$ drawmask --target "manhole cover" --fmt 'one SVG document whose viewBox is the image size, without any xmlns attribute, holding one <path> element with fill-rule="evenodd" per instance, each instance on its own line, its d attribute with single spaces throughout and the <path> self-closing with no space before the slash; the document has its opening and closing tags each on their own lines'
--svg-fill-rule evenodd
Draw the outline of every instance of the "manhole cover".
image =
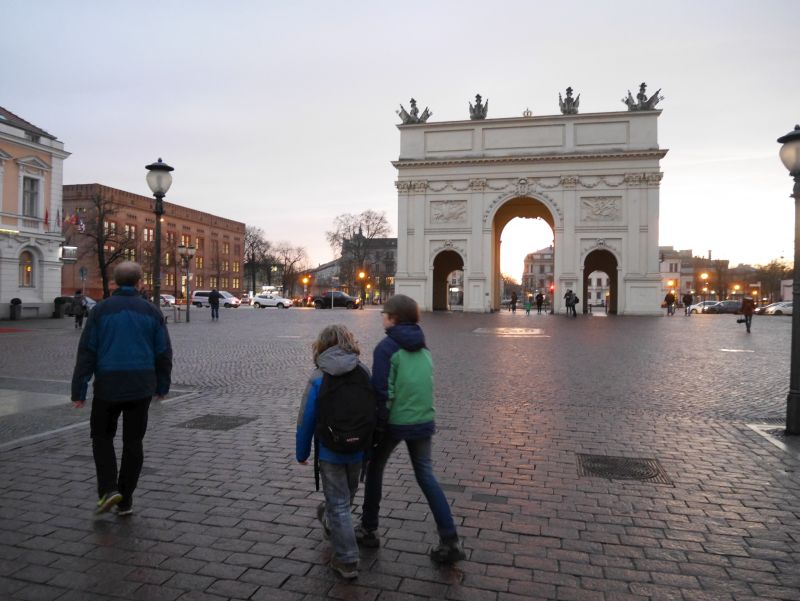
<svg viewBox="0 0 800 601">
<path fill-rule="evenodd" d="M 657 459 L 620 457 L 599 455 L 577 454 L 579 476 L 597 477 L 609 479 L 623 479 L 668 484 L 673 484 L 660 464 Z"/>
<path fill-rule="evenodd" d="M 177 427 L 196 429 L 222 431 L 231 430 L 253 421 L 257 418 L 254 417 L 253 417 L 208 414 L 177 425 Z"/>
</svg>

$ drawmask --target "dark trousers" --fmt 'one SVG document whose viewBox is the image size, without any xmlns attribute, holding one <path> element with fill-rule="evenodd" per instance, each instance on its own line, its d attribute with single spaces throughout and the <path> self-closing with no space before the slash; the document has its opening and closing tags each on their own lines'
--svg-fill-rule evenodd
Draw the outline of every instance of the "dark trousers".
<svg viewBox="0 0 800 601">
<path fill-rule="evenodd" d="M 106 401 L 95 398 L 92 402 L 90 426 L 93 454 L 96 468 L 98 493 L 99 497 L 116 490 L 124 496 L 123 504 L 130 504 L 133 493 L 137 485 L 143 462 L 143 440 L 147 426 L 149 405 L 152 398 L 120 402 Z M 123 417 L 123 448 L 120 468 L 118 473 L 114 442 L 120 413 Z"/>
<path fill-rule="evenodd" d="M 218 304 L 216 305 L 210 305 L 211 311 L 211 316 L 212 320 L 217 319 L 219 319 L 219 306 Z"/>
</svg>

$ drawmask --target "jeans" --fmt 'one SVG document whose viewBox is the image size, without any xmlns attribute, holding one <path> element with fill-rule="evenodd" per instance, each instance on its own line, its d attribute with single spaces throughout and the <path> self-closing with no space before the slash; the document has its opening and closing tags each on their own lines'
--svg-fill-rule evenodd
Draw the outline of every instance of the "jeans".
<svg viewBox="0 0 800 601">
<path fill-rule="evenodd" d="M 123 503 L 128 506 L 131 502 L 133 493 L 137 485 L 143 462 L 143 440 L 147 427 L 150 398 L 123 402 L 110 402 L 95 398 L 92 402 L 90 421 L 93 454 L 96 468 L 98 497 L 116 490 L 124 496 Z M 120 414 L 123 414 L 123 446 L 121 464 L 118 476 L 114 440 Z"/>
<path fill-rule="evenodd" d="M 423 439 L 405 440 L 417 482 L 426 498 L 434 518 L 440 538 L 445 539 L 452 539 L 458 536 L 448 502 L 438 482 L 433 474 L 431 457 L 432 439 L 428 437 Z M 362 526 L 368 530 L 377 530 L 379 523 L 379 511 L 382 492 L 382 485 L 384 469 L 392 452 L 400 442 L 387 433 L 372 451 L 372 456 L 367 469 L 364 503 L 362 517 Z"/>
<path fill-rule="evenodd" d="M 210 306 L 211 310 L 211 316 L 212 320 L 214 319 L 218 319 L 219 317 L 219 305 L 212 305 Z"/>
<path fill-rule="evenodd" d="M 330 531 L 330 536 L 336 558 L 343 563 L 349 563 L 358 562 L 359 552 L 352 521 L 351 508 L 358 486 L 361 462 L 346 464 L 337 464 L 324 461 L 320 461 L 319 466 L 325 500 L 325 522 Z"/>
<path fill-rule="evenodd" d="M 744 320 L 746 327 L 746 331 L 750 333 L 752 319 L 753 315 L 751 314 L 749 315 L 743 315 Z"/>
</svg>

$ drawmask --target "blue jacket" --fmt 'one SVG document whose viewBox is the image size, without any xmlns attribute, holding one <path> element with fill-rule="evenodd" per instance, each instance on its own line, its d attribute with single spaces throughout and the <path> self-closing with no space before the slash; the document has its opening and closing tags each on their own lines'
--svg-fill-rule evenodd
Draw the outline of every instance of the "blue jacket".
<svg viewBox="0 0 800 601">
<path fill-rule="evenodd" d="M 141 298 L 134 287 L 123 286 L 116 290 L 112 296 L 97 304 L 91 311 L 79 344 L 76 363 L 73 374 L 71 398 L 75 400 L 86 400 L 89 380 L 94 376 L 94 398 L 119 402 L 165 395 L 170 389 L 172 362 L 172 351 L 170 339 L 160 308 Z"/>
<path fill-rule="evenodd" d="M 296 435 L 296 460 L 302 462 L 309 458 L 317 421 L 317 401 L 324 374 L 339 375 L 347 373 L 358 367 L 362 369 L 369 375 L 369 370 L 360 362 L 357 355 L 344 351 L 340 346 L 334 346 L 321 353 L 317 359 L 317 367 L 311 375 L 304 391 L 298 416 Z M 320 442 L 319 447 L 319 459 L 330 463 L 343 464 L 355 463 L 363 460 L 364 453 L 360 452 L 348 454 L 337 453 L 327 448 Z"/>
<path fill-rule="evenodd" d="M 373 353 L 373 362 L 372 383 L 375 391 L 377 404 L 378 429 L 387 429 L 392 437 L 399 440 L 421 439 L 432 436 L 435 432 L 435 420 L 409 424 L 395 424 L 389 423 L 391 399 L 389 397 L 390 380 L 397 375 L 392 373 L 392 358 L 398 351 L 402 350 L 414 353 L 421 351 L 428 353 L 424 333 L 417 323 L 400 323 L 386 330 L 387 335 L 376 347 Z M 418 373 L 419 380 L 432 380 L 432 371 L 429 363 L 426 373 Z M 425 400 L 432 411 L 433 399 L 433 392 L 431 383 L 430 398 Z M 404 376 L 412 381 L 416 376 L 412 374 Z"/>
</svg>

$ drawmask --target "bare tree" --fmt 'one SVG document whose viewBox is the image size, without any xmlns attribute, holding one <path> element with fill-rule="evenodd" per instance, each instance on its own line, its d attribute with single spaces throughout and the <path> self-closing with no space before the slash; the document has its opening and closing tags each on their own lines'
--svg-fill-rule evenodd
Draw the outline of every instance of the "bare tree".
<svg viewBox="0 0 800 601">
<path fill-rule="evenodd" d="M 344 279 L 355 285 L 355 274 L 358 269 L 364 268 L 369 247 L 370 241 L 376 238 L 387 237 L 391 231 L 385 213 L 372 210 L 366 210 L 359 214 L 343 214 L 336 217 L 334 221 L 334 230 L 326 232 L 326 237 L 334 253 L 342 257 L 340 273 Z"/>
<path fill-rule="evenodd" d="M 287 242 L 279 242 L 275 248 L 275 255 L 282 270 L 282 282 L 284 294 L 292 297 L 299 273 L 306 267 L 307 258 L 305 249 L 301 247 L 293 247 Z"/>
<path fill-rule="evenodd" d="M 764 292 L 769 295 L 770 300 L 780 298 L 780 288 L 781 280 L 788 279 L 793 277 L 793 269 L 786 263 L 782 260 L 774 259 L 767 264 L 756 266 L 756 273 L 760 279 L 761 283 L 762 297 Z"/>
<path fill-rule="evenodd" d="M 259 272 L 263 270 L 269 252 L 271 248 L 271 243 L 267 241 L 261 228 L 253 226 L 247 226 L 244 239 L 244 265 L 245 277 L 249 277 L 251 282 L 251 290 L 256 293 L 256 277 Z"/>
<path fill-rule="evenodd" d="M 81 257 L 95 256 L 101 277 L 104 298 L 110 297 L 109 281 L 110 277 L 109 271 L 113 264 L 124 258 L 133 258 L 137 244 L 136 236 L 131 231 L 127 231 L 114 219 L 120 208 L 109 198 L 101 194 L 96 194 L 90 197 L 88 208 L 81 213 L 77 223 L 71 223 L 71 237 L 75 235 L 84 236 L 88 243 L 78 244 Z"/>
</svg>

